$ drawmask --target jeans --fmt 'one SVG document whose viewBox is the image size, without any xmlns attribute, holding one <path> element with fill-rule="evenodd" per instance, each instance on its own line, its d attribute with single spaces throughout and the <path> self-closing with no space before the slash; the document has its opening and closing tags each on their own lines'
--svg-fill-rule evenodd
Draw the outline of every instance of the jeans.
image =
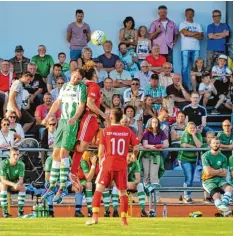
<svg viewBox="0 0 234 236">
<path fill-rule="evenodd" d="M 185 187 L 192 187 L 193 182 L 193 178 L 196 166 L 196 162 L 182 161 L 181 162 L 181 166 L 184 174 L 185 180 L 184 188 Z M 191 193 L 190 191 L 186 191 L 184 197 L 189 198 L 191 197 Z"/>
<path fill-rule="evenodd" d="M 70 49 L 70 60 L 79 60 L 77 59 L 81 57 L 81 55 L 82 50 L 81 49 L 73 50 L 75 49 Z"/>
<path fill-rule="evenodd" d="M 181 52 L 182 64 L 182 73 L 183 85 L 189 89 L 190 90 L 192 89 L 190 81 L 190 63 L 191 61 L 193 65 L 195 61 L 200 54 L 200 51 L 198 50 L 186 50 L 188 51 L 183 51 Z"/>
</svg>

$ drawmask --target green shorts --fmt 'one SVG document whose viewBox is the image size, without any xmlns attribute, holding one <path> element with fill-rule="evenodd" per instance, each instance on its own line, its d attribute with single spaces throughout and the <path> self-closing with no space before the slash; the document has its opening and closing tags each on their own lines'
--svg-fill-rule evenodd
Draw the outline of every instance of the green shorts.
<svg viewBox="0 0 234 236">
<path fill-rule="evenodd" d="M 219 177 L 214 177 L 216 178 L 212 178 L 204 181 L 202 185 L 203 185 L 204 189 L 209 193 L 216 188 L 220 188 L 224 185 L 227 184 L 229 185 L 225 178 Z"/>
<path fill-rule="evenodd" d="M 55 145 L 53 145 L 57 148 L 64 148 L 69 151 L 72 151 L 75 144 L 76 140 L 77 133 L 80 121 L 79 119 L 75 124 L 76 125 L 69 125 L 67 119 L 60 119 L 59 122 L 58 127 L 56 131 Z"/>
</svg>

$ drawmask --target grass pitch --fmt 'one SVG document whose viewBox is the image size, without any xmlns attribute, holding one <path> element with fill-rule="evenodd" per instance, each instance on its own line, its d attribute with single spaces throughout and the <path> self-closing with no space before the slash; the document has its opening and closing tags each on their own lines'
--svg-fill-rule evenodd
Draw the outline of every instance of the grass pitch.
<svg viewBox="0 0 234 236">
<path fill-rule="evenodd" d="M 83 225 L 88 218 L 58 218 L 50 219 L 52 218 L 24 219 L 4 219 L 0 218 L 0 235 L 5 236 L 11 235 L 18 236 L 60 236 L 96 236 L 94 235 L 103 236 L 121 236 L 125 235 L 144 236 L 211 236 L 217 235 L 232 236 L 232 218 L 146 218 L 128 218 L 129 226 L 125 227 L 120 226 L 120 218 L 100 218 L 99 224 L 92 226 Z"/>
</svg>

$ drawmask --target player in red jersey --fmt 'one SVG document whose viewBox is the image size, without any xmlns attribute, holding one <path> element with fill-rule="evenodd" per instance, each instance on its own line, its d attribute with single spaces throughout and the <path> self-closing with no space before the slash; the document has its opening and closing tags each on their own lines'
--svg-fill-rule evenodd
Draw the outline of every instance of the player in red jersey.
<svg viewBox="0 0 234 236">
<path fill-rule="evenodd" d="M 91 220 L 86 222 L 86 225 L 92 225 L 98 223 L 98 216 L 101 202 L 102 192 L 111 185 L 112 181 L 114 181 L 119 191 L 120 199 L 121 218 L 123 226 L 127 226 L 127 215 L 128 207 L 127 184 L 127 157 L 129 150 L 130 146 L 133 146 L 133 152 L 136 157 L 138 151 L 137 147 L 140 142 L 134 133 L 128 127 L 124 127 L 120 125 L 120 121 L 122 118 L 123 113 L 121 108 L 116 108 L 111 110 L 110 118 L 111 120 L 111 126 L 105 128 L 100 136 L 99 145 L 99 159 L 100 157 L 99 163 L 102 163 L 99 173 L 96 180 L 96 188 L 93 199 L 93 216 Z"/>
<path fill-rule="evenodd" d="M 79 180 L 76 175 L 83 153 L 87 150 L 95 135 L 99 128 L 97 119 L 99 115 L 105 119 L 108 119 L 108 115 L 104 113 L 100 110 L 100 100 L 101 96 L 100 89 L 97 83 L 96 83 L 98 78 L 97 75 L 95 68 L 94 70 L 94 65 L 92 61 L 89 62 L 87 62 L 83 68 L 85 72 L 85 77 L 86 79 L 85 84 L 87 87 L 87 99 L 86 110 L 84 115 L 81 120 L 79 130 L 77 135 L 77 139 L 80 143 L 75 146 L 75 152 L 73 156 L 72 164 L 71 169 L 70 178 L 73 184 L 80 186 Z"/>
</svg>

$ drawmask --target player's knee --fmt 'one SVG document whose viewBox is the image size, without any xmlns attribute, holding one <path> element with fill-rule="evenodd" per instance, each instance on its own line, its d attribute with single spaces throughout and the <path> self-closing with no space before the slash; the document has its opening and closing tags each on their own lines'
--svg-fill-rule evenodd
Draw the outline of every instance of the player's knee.
<svg viewBox="0 0 234 236">
<path fill-rule="evenodd" d="M 143 192 L 144 191 L 144 187 L 142 183 L 139 183 L 137 186 L 137 191 L 139 192 Z"/>
<path fill-rule="evenodd" d="M 220 196 L 221 189 L 218 187 L 215 188 L 210 191 L 210 194 L 213 199 L 214 198 L 215 198 Z"/>
<path fill-rule="evenodd" d="M 86 182 L 86 185 L 85 186 L 87 190 L 92 190 L 92 182 Z"/>
<path fill-rule="evenodd" d="M 224 190 L 226 192 L 232 193 L 233 192 L 233 188 L 229 185 L 227 186 L 226 187 Z"/>
<path fill-rule="evenodd" d="M 103 192 L 105 191 L 105 186 L 100 184 L 97 184 L 96 187 L 96 191 Z"/>
</svg>

